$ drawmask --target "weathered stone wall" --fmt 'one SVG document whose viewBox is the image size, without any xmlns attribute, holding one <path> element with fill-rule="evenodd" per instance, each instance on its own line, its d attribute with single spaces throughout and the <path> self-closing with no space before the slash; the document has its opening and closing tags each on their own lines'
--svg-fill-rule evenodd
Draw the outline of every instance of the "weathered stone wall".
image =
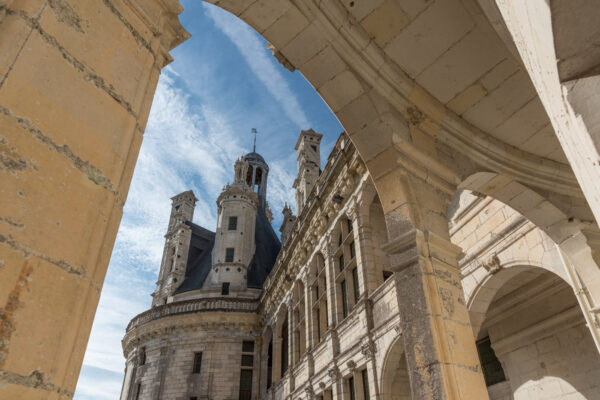
<svg viewBox="0 0 600 400">
<path fill-rule="evenodd" d="M 187 37 L 177 21 L 178 5 L 174 3 L 144 2 L 143 7 L 135 2 L 114 1 L 18 0 L 0 3 L 0 182 L 1 213 L 0 218 L 0 316 L 0 398 L 70 398 L 74 391 L 103 282 L 160 70 L 169 60 L 167 51 Z M 165 32 L 159 39 L 152 31 Z"/>
<path fill-rule="evenodd" d="M 143 400 L 160 399 L 188 399 L 192 396 L 207 397 L 218 400 L 238 399 L 239 391 L 243 341 L 254 341 L 253 391 L 254 395 L 253 399 L 257 399 L 260 343 L 257 314 L 222 310 L 206 310 L 190 314 L 186 312 L 160 319 L 153 320 L 129 330 L 124 340 L 124 346 L 127 363 L 126 375 L 121 396 L 122 400 L 138 399 Z M 202 352 L 202 361 L 200 373 L 193 373 L 194 353 Z M 140 352 L 145 351 L 145 363 L 141 364 Z M 135 397 L 138 390 L 140 397 Z"/>
</svg>

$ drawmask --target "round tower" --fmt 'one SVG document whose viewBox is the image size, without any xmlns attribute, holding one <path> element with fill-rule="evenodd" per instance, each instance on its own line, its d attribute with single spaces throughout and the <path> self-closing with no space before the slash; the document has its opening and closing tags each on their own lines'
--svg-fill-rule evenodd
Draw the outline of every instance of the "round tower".
<svg viewBox="0 0 600 400">
<path fill-rule="evenodd" d="M 217 228 L 215 234 L 215 241 L 212 253 L 212 267 L 207 279 L 205 287 L 210 288 L 221 288 L 223 295 L 229 295 L 229 289 L 245 289 L 247 285 L 247 271 L 255 251 L 255 229 L 257 212 L 259 205 L 259 196 L 246 181 L 250 170 L 248 163 L 243 157 L 235 162 L 235 176 L 233 184 L 228 184 L 217 199 L 218 213 Z"/>
</svg>

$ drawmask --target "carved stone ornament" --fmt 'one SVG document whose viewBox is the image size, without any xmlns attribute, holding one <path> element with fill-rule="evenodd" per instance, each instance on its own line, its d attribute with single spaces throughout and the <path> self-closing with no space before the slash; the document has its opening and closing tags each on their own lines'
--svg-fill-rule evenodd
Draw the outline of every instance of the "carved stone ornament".
<svg viewBox="0 0 600 400">
<path fill-rule="evenodd" d="M 497 255 L 497 254 L 494 253 L 487 261 L 482 264 L 483 266 L 490 274 L 494 274 L 501 270 L 502 266 L 501 268 L 500 260 Z"/>
<path fill-rule="evenodd" d="M 321 381 L 318 384 L 321 389 L 325 389 L 326 385 L 325 382 Z"/>
<path fill-rule="evenodd" d="M 353 360 L 349 360 L 346 364 L 347 367 L 352 371 L 356 368 L 356 364 Z"/>
<path fill-rule="evenodd" d="M 333 380 L 337 380 L 339 376 L 339 371 L 337 367 L 336 366 L 332 366 L 334 367 L 329 368 L 328 373 L 329 377 Z"/>
<path fill-rule="evenodd" d="M 402 328 L 400 324 L 401 323 L 399 323 L 394 326 L 394 329 L 398 335 L 401 335 L 402 333 Z"/>
<path fill-rule="evenodd" d="M 311 386 L 307 386 L 305 389 L 305 392 L 307 399 L 312 399 L 313 395 L 313 391 Z"/>
<path fill-rule="evenodd" d="M 365 357 L 368 360 L 372 358 L 373 357 L 375 352 L 375 348 L 374 343 L 368 338 L 366 338 L 362 341 L 361 346 L 361 352 Z"/>
</svg>

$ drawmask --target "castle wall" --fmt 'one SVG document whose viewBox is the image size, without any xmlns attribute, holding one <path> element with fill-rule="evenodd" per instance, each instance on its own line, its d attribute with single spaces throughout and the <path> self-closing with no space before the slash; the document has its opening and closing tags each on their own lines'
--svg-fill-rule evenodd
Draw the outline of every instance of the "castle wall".
<svg viewBox="0 0 600 400">
<path fill-rule="evenodd" d="M 181 399 L 186 400 L 192 397 L 226 400 L 239 398 L 241 368 L 252 370 L 252 399 L 257 399 L 260 339 L 258 335 L 258 315 L 252 312 L 235 312 L 236 305 L 208 299 L 211 304 L 203 311 L 189 314 L 184 307 L 166 317 L 136 327 L 129 331 L 124 341 L 125 350 L 127 357 L 127 367 L 121 400 Z M 251 353 L 243 352 L 243 341 L 252 341 L 255 345 Z M 242 368 L 242 354 L 252 356 L 252 365 Z M 198 372 L 194 371 L 195 354 L 201 353 L 201 364 Z M 256 309 L 252 302 L 246 302 L 251 308 Z M 141 353 L 145 353 L 145 358 L 142 362 Z M 188 302 L 188 309 L 193 302 Z"/>
</svg>

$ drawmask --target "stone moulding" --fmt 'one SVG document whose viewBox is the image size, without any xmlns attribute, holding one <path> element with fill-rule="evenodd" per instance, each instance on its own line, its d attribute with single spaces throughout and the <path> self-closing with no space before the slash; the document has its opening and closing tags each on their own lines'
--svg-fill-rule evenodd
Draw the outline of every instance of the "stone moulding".
<svg viewBox="0 0 600 400">
<path fill-rule="evenodd" d="M 171 303 L 156 307 L 140 314 L 133 318 L 126 328 L 126 333 L 137 327 L 154 320 L 171 316 L 176 315 L 199 312 L 239 312 L 256 313 L 258 309 L 258 301 L 250 299 L 228 298 L 206 298 L 202 299 L 198 299 Z"/>
</svg>

